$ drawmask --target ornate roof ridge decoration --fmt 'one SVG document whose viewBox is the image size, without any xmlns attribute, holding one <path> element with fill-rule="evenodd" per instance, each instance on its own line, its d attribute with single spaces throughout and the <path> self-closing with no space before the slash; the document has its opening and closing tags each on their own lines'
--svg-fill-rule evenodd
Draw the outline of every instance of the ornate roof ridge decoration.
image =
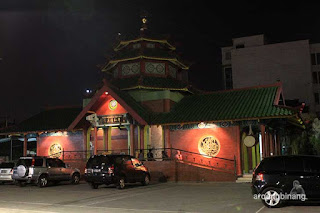
<svg viewBox="0 0 320 213">
<path fill-rule="evenodd" d="M 124 41 L 120 41 L 118 45 L 114 48 L 114 51 L 118 51 L 122 49 L 128 45 L 132 43 L 138 42 L 141 41 L 146 41 L 159 43 L 164 44 L 166 44 L 170 50 L 175 50 L 177 49 L 166 40 L 164 39 L 155 39 L 143 37 L 138 37 L 138 38 L 130 40 Z"/>
<path fill-rule="evenodd" d="M 174 64 L 180 67 L 185 70 L 188 70 L 189 68 L 189 67 L 185 65 L 176 58 L 169 58 L 153 57 L 142 55 L 138 56 L 129 58 L 115 60 L 111 60 L 104 66 L 103 67 L 101 71 L 104 72 L 105 72 L 111 69 L 115 66 L 120 62 L 131 61 L 133 60 L 144 59 L 156 60 L 169 61 Z"/>
</svg>

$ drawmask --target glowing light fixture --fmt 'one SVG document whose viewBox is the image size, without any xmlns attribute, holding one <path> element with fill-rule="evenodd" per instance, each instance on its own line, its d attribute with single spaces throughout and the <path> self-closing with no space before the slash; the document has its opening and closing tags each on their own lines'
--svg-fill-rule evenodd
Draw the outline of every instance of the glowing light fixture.
<svg viewBox="0 0 320 213">
<path fill-rule="evenodd" d="M 108 95 L 110 93 L 106 92 L 105 91 L 105 95 Z"/>
</svg>

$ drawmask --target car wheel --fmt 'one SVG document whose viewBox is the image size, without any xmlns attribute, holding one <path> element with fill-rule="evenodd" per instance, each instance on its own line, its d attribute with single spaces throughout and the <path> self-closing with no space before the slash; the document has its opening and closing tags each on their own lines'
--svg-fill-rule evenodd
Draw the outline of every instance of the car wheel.
<svg viewBox="0 0 320 213">
<path fill-rule="evenodd" d="M 280 190 L 276 188 L 271 187 L 266 189 L 262 192 L 262 194 L 261 199 L 264 205 L 268 207 L 269 208 L 277 208 L 281 206 L 283 202 L 283 200 L 281 200 L 281 198 L 280 194 L 281 194 Z"/>
<path fill-rule="evenodd" d="M 80 180 L 80 175 L 77 173 L 76 173 L 72 175 L 71 183 L 74 184 L 79 184 Z"/>
<path fill-rule="evenodd" d="M 38 180 L 38 184 L 40 188 L 46 187 L 48 184 L 48 179 L 46 175 L 41 175 Z"/>
<path fill-rule="evenodd" d="M 96 183 L 92 183 L 90 184 L 92 189 L 98 189 L 99 184 Z"/>
<path fill-rule="evenodd" d="M 120 189 L 124 189 L 125 187 L 125 178 L 124 177 L 120 177 L 118 180 L 117 184 L 117 188 Z"/>
<path fill-rule="evenodd" d="M 18 181 L 18 186 L 22 187 L 26 186 L 26 182 L 22 181 Z"/>
<path fill-rule="evenodd" d="M 149 175 L 146 174 L 143 181 L 141 182 L 143 186 L 144 185 L 148 185 L 150 181 L 150 179 Z"/>
</svg>

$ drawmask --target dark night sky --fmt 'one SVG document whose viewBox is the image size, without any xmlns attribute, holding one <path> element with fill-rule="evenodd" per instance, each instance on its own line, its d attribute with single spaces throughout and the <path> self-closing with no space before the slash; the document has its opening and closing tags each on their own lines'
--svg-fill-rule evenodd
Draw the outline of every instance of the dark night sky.
<svg viewBox="0 0 320 213">
<path fill-rule="evenodd" d="M 101 0 L 1 0 L 0 7 L 0 56 L 3 60 L 0 64 L 0 118 L 7 115 L 18 121 L 26 118 L 38 112 L 46 106 L 81 105 L 83 91 L 87 88 L 92 88 L 101 81 L 100 72 L 96 65 L 105 63 L 104 56 L 112 53 L 111 48 L 115 43 L 116 34 L 120 32 L 124 35 L 134 34 L 138 33 L 140 26 L 140 14 L 142 10 L 148 11 L 151 16 L 148 26 L 153 33 L 166 34 L 171 34 L 181 55 L 193 64 L 190 71 L 190 82 L 201 89 L 208 90 L 221 89 L 222 85 L 219 67 L 220 57 L 220 47 L 230 45 L 233 37 L 247 36 L 264 33 L 270 40 L 275 42 L 302 39 L 309 39 L 313 42 L 320 42 L 320 17 L 316 7 L 303 1 L 300 5 L 275 4 L 271 1 L 260 3 L 247 3 L 243 1 L 220 3 L 212 0 L 213 5 L 209 5 L 209 1 L 183 1 Z"/>
</svg>

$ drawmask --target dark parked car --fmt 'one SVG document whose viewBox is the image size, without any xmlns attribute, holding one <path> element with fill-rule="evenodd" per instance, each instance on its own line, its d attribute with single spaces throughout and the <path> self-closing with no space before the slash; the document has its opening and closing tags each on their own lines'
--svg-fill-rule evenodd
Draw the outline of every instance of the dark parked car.
<svg viewBox="0 0 320 213">
<path fill-rule="evenodd" d="M 97 189 L 99 185 L 104 184 L 108 185 L 111 184 L 115 184 L 118 189 L 123 189 L 126 183 L 131 183 L 140 182 L 144 185 L 149 184 L 150 179 L 150 175 L 147 168 L 137 159 L 129 155 L 96 155 L 91 157 L 90 157 L 87 163 L 85 171 L 85 180 L 93 187 L 91 188 Z"/>
<path fill-rule="evenodd" d="M 0 184 L 2 184 L 6 182 L 11 182 L 13 181 L 12 177 L 13 171 L 14 166 L 15 166 L 14 162 L 4 162 L 0 163 Z"/>
<path fill-rule="evenodd" d="M 254 171 L 252 181 L 252 191 L 254 196 L 258 196 L 267 207 L 280 207 L 285 201 L 292 201 L 319 200 L 320 198 L 320 157 L 314 156 L 276 156 L 263 159 Z"/>
<path fill-rule="evenodd" d="M 21 186 L 23 186 L 27 183 L 38 183 L 39 187 L 43 187 L 47 186 L 49 182 L 57 183 L 61 181 L 70 181 L 74 184 L 78 184 L 80 180 L 80 173 L 78 169 L 68 167 L 63 161 L 57 158 L 52 158 L 42 157 L 20 157 L 17 163 L 17 167 L 14 168 L 12 178 L 14 180 Z"/>
</svg>

